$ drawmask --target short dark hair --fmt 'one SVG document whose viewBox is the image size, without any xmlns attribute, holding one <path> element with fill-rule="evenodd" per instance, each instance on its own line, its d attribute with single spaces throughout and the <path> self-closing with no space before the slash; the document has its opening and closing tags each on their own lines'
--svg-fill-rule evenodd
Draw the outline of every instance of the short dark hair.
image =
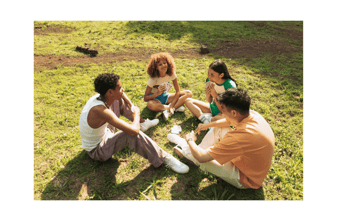
<svg viewBox="0 0 337 221">
<path fill-rule="evenodd" d="M 119 79 L 120 79 L 120 76 L 113 73 L 102 73 L 95 78 L 94 83 L 95 91 L 99 93 L 102 96 L 104 96 L 109 89 L 111 89 L 115 90 L 116 87 Z"/>
<path fill-rule="evenodd" d="M 228 108 L 233 109 L 237 111 L 241 114 L 245 114 L 249 113 L 251 101 L 251 99 L 248 94 L 246 90 L 242 89 L 235 88 L 231 88 L 218 95 L 217 99 L 219 103 L 224 105 Z"/>
</svg>

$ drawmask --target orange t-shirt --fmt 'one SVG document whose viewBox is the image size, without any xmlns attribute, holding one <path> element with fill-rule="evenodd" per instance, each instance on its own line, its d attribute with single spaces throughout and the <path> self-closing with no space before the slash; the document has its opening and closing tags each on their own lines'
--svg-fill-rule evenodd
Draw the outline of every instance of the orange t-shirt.
<svg viewBox="0 0 337 221">
<path fill-rule="evenodd" d="M 271 128 L 264 118 L 258 113 L 256 111 L 250 110 L 250 115 L 239 123 L 234 130 L 227 132 L 225 136 L 217 143 L 212 147 L 210 147 L 207 151 L 209 155 L 221 164 L 224 164 L 230 161 L 240 170 L 240 182 L 244 187 L 257 189 L 260 188 L 269 170 L 271 164 L 275 142 L 274 134 Z"/>
</svg>

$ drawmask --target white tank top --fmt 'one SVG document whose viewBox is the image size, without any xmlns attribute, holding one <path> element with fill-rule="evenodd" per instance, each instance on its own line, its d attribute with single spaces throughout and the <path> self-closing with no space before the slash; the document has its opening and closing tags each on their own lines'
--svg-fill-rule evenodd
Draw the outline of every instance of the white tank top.
<svg viewBox="0 0 337 221">
<path fill-rule="evenodd" d="M 104 106 L 104 102 L 96 99 L 100 96 L 99 95 L 98 93 L 90 98 L 84 107 L 81 113 L 79 122 L 80 130 L 80 134 L 81 138 L 82 146 L 86 151 L 90 151 L 95 148 L 101 142 L 104 135 L 108 129 L 107 127 L 108 123 L 103 124 L 101 127 L 95 129 L 90 127 L 87 122 L 88 114 L 92 107 L 100 105 Z"/>
</svg>

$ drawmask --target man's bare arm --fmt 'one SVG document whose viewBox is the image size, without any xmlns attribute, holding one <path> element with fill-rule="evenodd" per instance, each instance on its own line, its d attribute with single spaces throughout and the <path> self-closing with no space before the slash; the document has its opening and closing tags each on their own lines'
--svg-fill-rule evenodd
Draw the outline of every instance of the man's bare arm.
<svg viewBox="0 0 337 221">
<path fill-rule="evenodd" d="M 108 109 L 102 105 L 98 105 L 100 106 L 93 107 L 92 110 L 92 114 L 98 119 L 104 121 L 102 122 L 107 122 L 113 126 L 132 136 L 136 136 L 139 132 L 140 128 L 140 116 L 139 109 L 138 107 L 134 107 L 134 114 L 133 112 L 134 117 L 133 122 L 130 124 L 118 118 L 114 113 L 114 112 L 109 109 Z"/>
<path fill-rule="evenodd" d="M 187 134 L 185 138 L 190 148 L 191 152 L 193 156 L 198 162 L 203 163 L 208 162 L 214 159 L 207 153 L 207 151 L 199 147 L 195 142 L 196 138 L 196 134 L 192 133 Z M 194 140 L 190 140 L 189 142 L 189 138 L 191 138 Z"/>
<path fill-rule="evenodd" d="M 232 126 L 232 125 L 228 120 L 227 122 L 226 118 L 224 118 L 222 119 L 208 123 L 204 124 L 200 123 L 197 128 L 195 132 L 196 134 L 200 134 L 200 132 L 212 127 L 226 128 Z"/>
</svg>

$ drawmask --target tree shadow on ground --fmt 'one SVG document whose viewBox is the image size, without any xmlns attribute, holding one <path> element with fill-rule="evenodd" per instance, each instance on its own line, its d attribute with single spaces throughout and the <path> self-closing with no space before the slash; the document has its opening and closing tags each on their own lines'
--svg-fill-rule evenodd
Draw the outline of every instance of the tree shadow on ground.
<svg viewBox="0 0 337 221">
<path fill-rule="evenodd" d="M 189 35 L 189 41 L 197 43 L 201 45 L 208 45 L 212 47 L 210 56 L 230 58 L 236 59 L 242 58 L 236 61 L 238 65 L 250 67 L 249 60 L 257 58 L 264 59 L 269 63 L 278 65 L 273 70 L 266 73 L 262 70 L 255 70 L 265 75 L 281 76 L 287 78 L 291 78 L 295 80 L 303 81 L 303 76 L 297 75 L 297 70 L 291 70 L 291 74 L 287 72 L 279 74 L 285 66 L 282 65 L 290 59 L 294 60 L 298 59 L 293 55 L 303 53 L 303 27 L 303 22 L 290 22 L 287 24 L 280 22 L 237 21 L 233 22 L 215 21 L 200 21 L 196 22 L 190 21 L 130 21 L 125 25 L 129 29 L 129 33 L 144 36 L 150 35 L 159 39 L 163 38 L 162 35 L 167 36 L 164 38 L 170 41 L 180 39 L 185 35 Z M 242 36 L 236 34 L 242 32 Z M 191 50 L 186 53 L 191 54 Z M 304 62 L 299 60 L 299 64 Z M 246 35 L 252 36 L 248 38 Z M 233 31 L 233 34 L 228 33 Z M 241 38 L 245 40 L 237 39 Z M 283 74 L 288 76 L 282 76 Z M 179 49 L 178 51 L 183 52 Z"/>
<path fill-rule="evenodd" d="M 145 36 L 149 35 L 159 39 L 164 38 L 170 41 L 179 40 L 188 34 L 190 41 L 195 42 L 200 45 L 206 45 L 212 48 L 211 52 L 220 55 L 239 57 L 245 57 L 249 54 L 254 56 L 258 53 L 270 51 L 278 52 L 282 50 L 288 51 L 293 49 L 291 45 L 286 42 L 290 39 L 298 44 L 303 44 L 303 28 L 303 22 L 288 22 L 287 24 L 280 22 L 237 21 L 154 21 L 129 21 L 125 26 L 130 29 L 126 34 L 141 36 Z M 276 36 L 285 42 L 281 45 L 268 36 Z M 247 39 L 252 42 L 247 43 Z M 256 38 L 260 38 L 260 40 L 256 40 Z M 239 39 L 246 39 L 243 41 Z M 235 52 L 239 50 L 239 53 Z"/>
<path fill-rule="evenodd" d="M 109 175 L 112 181 L 115 180 L 115 176 L 117 169 L 120 165 L 120 162 L 117 160 L 112 158 L 103 163 L 104 162 L 95 161 L 90 158 L 84 150 L 72 160 L 71 160 L 65 165 L 64 169 L 59 172 L 46 186 L 42 193 L 41 200 L 68 200 L 85 199 L 89 197 L 88 193 L 93 189 L 94 183 L 98 182 L 102 177 Z"/>
<path fill-rule="evenodd" d="M 211 39 L 216 39 L 220 37 L 224 38 L 232 36 L 225 35 L 225 27 L 232 27 L 233 22 L 225 22 L 226 25 L 220 28 L 219 23 L 225 24 L 223 21 L 199 21 L 195 22 L 191 21 L 188 22 L 184 21 L 130 21 L 125 25 L 130 29 L 130 33 L 147 34 L 149 33 L 156 38 L 160 38 L 162 34 L 163 35 L 167 36 L 167 40 L 176 40 L 182 38 L 184 35 L 191 34 L 191 40 L 201 42 Z M 243 25 L 250 27 L 249 23 L 242 21 L 237 21 L 234 23 Z"/>
<path fill-rule="evenodd" d="M 153 177 L 160 178 L 167 175 L 167 170 L 160 167 L 159 168 L 155 168 L 148 163 L 149 166 L 140 172 L 137 176 L 130 180 L 125 182 L 117 183 L 116 178 L 117 169 L 121 166 L 125 166 L 127 164 L 127 160 L 123 159 L 119 159 L 115 156 L 104 162 L 101 162 L 93 160 L 87 155 L 86 151 L 82 151 L 80 154 L 66 164 L 65 168 L 56 175 L 45 187 L 41 197 L 42 200 L 118 200 L 137 199 L 146 185 L 149 186 L 153 180 Z M 125 147 L 121 152 L 133 152 Z"/>
</svg>

